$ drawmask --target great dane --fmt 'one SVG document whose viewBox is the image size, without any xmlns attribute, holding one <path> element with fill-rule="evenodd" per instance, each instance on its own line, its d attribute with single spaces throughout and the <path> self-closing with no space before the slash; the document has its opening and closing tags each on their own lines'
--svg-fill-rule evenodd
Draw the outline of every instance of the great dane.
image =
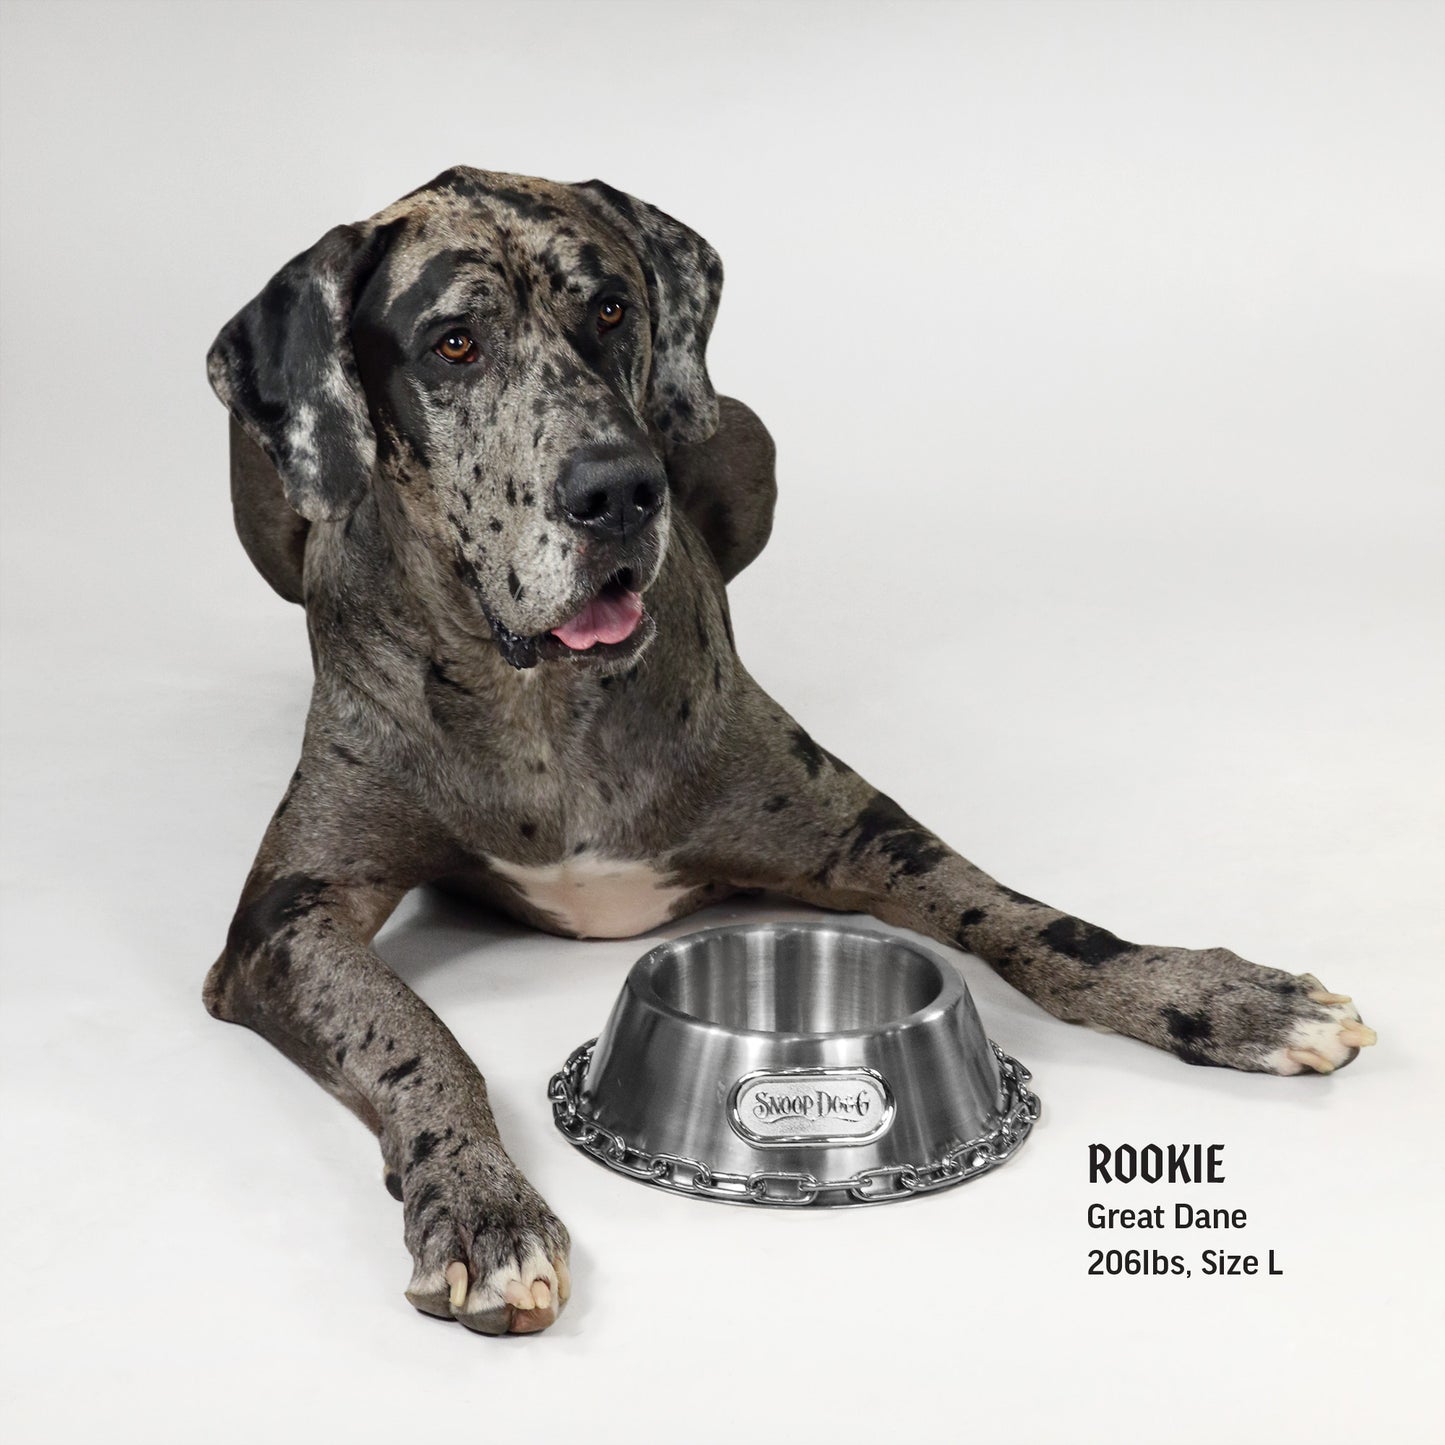
<svg viewBox="0 0 1445 1445">
<path fill-rule="evenodd" d="M 347 1105 L 378 1135 L 387 1184 L 403 1204 L 412 1304 L 486 1334 L 543 1330 L 569 1297 L 568 1232 L 503 1150 L 480 1073 L 443 1024 L 369 946 L 406 891 L 428 883 L 461 890 L 540 929 L 577 938 L 641 934 L 739 890 L 765 890 L 823 908 L 862 912 L 979 956 L 1052 1015 L 1132 1036 L 1194 1063 L 1281 1074 L 1338 1069 L 1375 1038 L 1345 996 L 1223 950 L 1139 946 L 995 882 L 820 745 L 753 681 L 737 658 L 724 585 L 759 554 L 771 528 L 775 492 L 773 443 L 749 408 L 713 393 L 704 356 L 723 281 L 718 256 L 702 238 L 658 210 L 597 181 L 573 185 L 456 167 L 366 221 L 337 227 L 285 266 L 221 332 L 208 357 L 210 382 L 229 410 L 237 530 L 257 567 L 280 595 L 305 605 L 316 676 L 300 761 L 270 824 L 203 998 L 214 1016 L 254 1028 Z"/>
</svg>

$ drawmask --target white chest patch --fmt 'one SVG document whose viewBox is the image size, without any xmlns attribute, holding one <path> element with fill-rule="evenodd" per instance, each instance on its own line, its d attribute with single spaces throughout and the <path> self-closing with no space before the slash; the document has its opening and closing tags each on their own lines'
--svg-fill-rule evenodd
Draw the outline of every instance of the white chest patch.
<svg viewBox="0 0 1445 1445">
<path fill-rule="evenodd" d="M 488 857 L 490 867 L 514 884 L 532 906 L 552 914 L 561 930 L 580 937 L 623 938 L 648 931 L 667 920 L 674 905 L 691 891 L 689 887 L 665 885 L 662 874 L 647 863 L 614 859 L 585 852 L 553 865 L 523 866 Z"/>
</svg>

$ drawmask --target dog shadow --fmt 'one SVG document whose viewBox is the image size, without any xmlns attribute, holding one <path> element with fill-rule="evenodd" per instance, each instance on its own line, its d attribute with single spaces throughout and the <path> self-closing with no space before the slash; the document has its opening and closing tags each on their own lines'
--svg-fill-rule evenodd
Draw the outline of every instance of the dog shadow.
<svg viewBox="0 0 1445 1445">
<path fill-rule="evenodd" d="M 683 916 L 643 934 L 620 939 L 578 939 L 545 932 L 477 902 L 428 885 L 410 892 L 373 942 L 374 951 L 413 989 L 474 965 L 492 966 L 497 983 L 540 993 L 564 986 L 573 969 L 595 975 L 599 962 L 622 962 L 626 967 L 659 943 L 706 928 L 757 923 L 853 919 L 855 915 L 841 915 L 768 895 L 740 895 Z M 882 927 L 872 919 L 859 919 L 866 926 Z"/>
<path fill-rule="evenodd" d="M 480 904 L 459 898 L 431 885 L 410 892 L 374 940 L 373 948 L 396 974 L 412 985 L 481 951 L 538 937 L 538 932 Z"/>
</svg>

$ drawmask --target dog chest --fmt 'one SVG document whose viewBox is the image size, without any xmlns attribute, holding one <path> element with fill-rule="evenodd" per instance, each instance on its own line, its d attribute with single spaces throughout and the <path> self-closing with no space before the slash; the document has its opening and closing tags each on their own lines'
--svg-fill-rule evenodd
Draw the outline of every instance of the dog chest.
<svg viewBox="0 0 1445 1445">
<path fill-rule="evenodd" d="M 645 932 L 666 921 L 691 888 L 667 883 L 667 875 L 647 862 L 615 859 L 590 851 L 547 866 L 526 866 L 488 857 L 489 866 L 516 887 L 530 905 L 553 915 L 562 931 L 581 937 L 622 938 Z"/>
</svg>

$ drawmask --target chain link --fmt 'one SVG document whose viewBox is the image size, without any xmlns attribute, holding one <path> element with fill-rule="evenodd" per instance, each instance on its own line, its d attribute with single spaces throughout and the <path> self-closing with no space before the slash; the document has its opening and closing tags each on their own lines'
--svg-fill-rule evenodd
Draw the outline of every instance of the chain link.
<svg viewBox="0 0 1445 1445">
<path fill-rule="evenodd" d="M 575 1145 L 616 1171 L 647 1183 L 697 1197 L 784 1207 L 802 1207 L 828 1196 L 831 1203 L 871 1203 L 934 1190 L 965 1181 L 1007 1160 L 1023 1141 L 1042 1111 L 1038 1097 L 1026 1087 L 1031 1071 L 990 1043 L 999 1065 L 1005 1093 L 1005 1111 L 998 1125 L 988 1134 L 956 1146 L 936 1160 L 920 1164 L 907 1163 L 876 1167 L 845 1178 L 823 1180 L 803 1171 L 759 1170 L 747 1174 L 713 1169 L 707 1162 L 686 1156 L 642 1151 L 586 1114 L 581 1097 L 596 1038 L 579 1046 L 550 1081 L 548 1091 L 557 1128 Z"/>
</svg>

